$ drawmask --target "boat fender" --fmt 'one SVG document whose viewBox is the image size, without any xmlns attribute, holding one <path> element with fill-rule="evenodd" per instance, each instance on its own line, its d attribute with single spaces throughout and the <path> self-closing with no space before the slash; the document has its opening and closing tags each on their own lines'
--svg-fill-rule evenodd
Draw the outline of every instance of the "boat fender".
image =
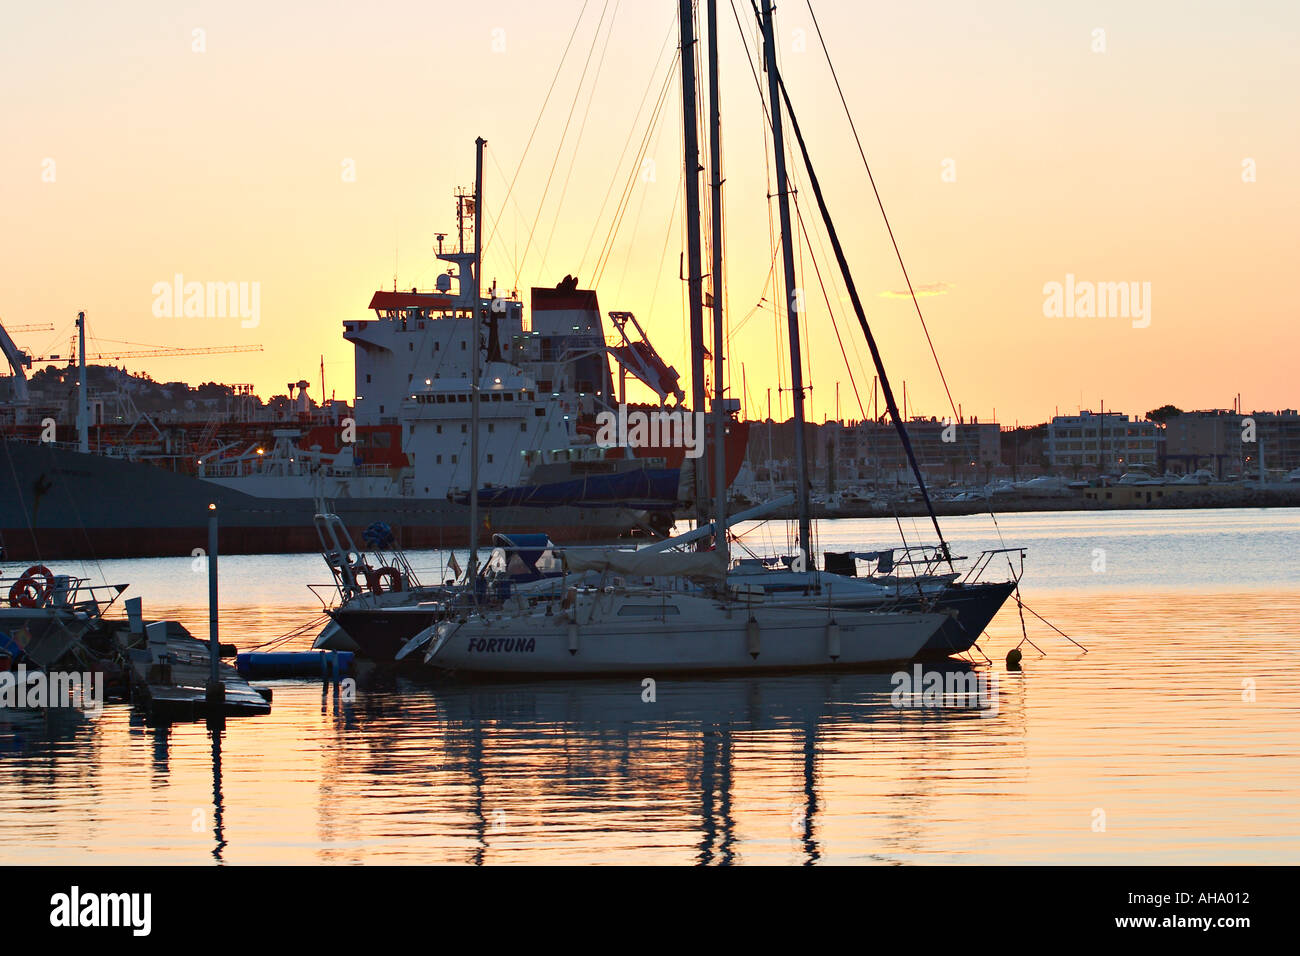
<svg viewBox="0 0 1300 956">
<path fill-rule="evenodd" d="M 576 623 L 570 622 L 567 629 L 568 646 L 568 650 L 571 655 L 576 655 L 578 648 L 578 628 Z"/>
<path fill-rule="evenodd" d="M 752 659 L 756 660 L 760 652 L 760 626 L 756 619 L 751 615 L 746 625 L 747 649 Z"/>
<path fill-rule="evenodd" d="M 826 625 L 827 650 L 828 654 L 832 661 L 836 661 L 841 653 L 840 629 L 837 622 L 832 621 Z"/>
<path fill-rule="evenodd" d="M 1022 654 L 1019 648 L 1012 648 L 1008 653 L 1006 657 L 1006 664 L 1008 671 L 1021 671 L 1021 664 Z"/>
</svg>

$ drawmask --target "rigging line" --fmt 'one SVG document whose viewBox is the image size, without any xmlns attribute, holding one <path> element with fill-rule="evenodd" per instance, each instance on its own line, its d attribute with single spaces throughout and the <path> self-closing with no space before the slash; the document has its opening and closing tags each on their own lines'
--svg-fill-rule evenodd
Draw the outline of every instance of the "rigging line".
<svg viewBox="0 0 1300 956">
<path fill-rule="evenodd" d="M 512 197 L 513 191 L 550 99 L 563 68 L 564 64 L 590 0 L 585 0 L 579 12 L 568 40 L 529 136 L 515 172 L 508 186 L 505 199 Z M 495 235 L 495 229 L 488 235 L 488 240 L 482 247 L 483 252 L 490 246 Z"/>
<path fill-rule="evenodd" d="M 496 219 L 491 231 L 490 236 L 495 234 L 496 230 L 501 224 L 508 212 L 507 204 L 512 202 L 516 212 L 522 219 L 525 215 L 516 198 L 508 193 L 502 201 L 501 213 Z M 506 174 L 496 157 L 495 151 L 485 150 L 497 171 L 501 176 L 502 181 L 506 181 Z M 517 268 L 517 245 L 510 254 L 511 266 Z M 486 245 L 483 252 L 486 254 Z"/>
<path fill-rule="evenodd" d="M 614 9 L 610 18 L 601 52 L 577 135 L 564 181 L 538 269 L 538 274 L 543 274 L 556 228 L 560 221 L 563 205 L 580 150 L 582 140 L 599 84 L 599 79 L 607 56 L 613 29 L 622 0 L 615 0 Z"/>
<path fill-rule="evenodd" d="M 739 334 L 740 329 L 750 317 L 760 310 L 765 308 L 766 293 L 772 280 L 778 254 L 774 253 L 772 257 L 767 275 L 761 288 L 758 301 L 751 309 L 728 333 L 729 338 Z"/>
<path fill-rule="evenodd" d="M 884 395 L 897 431 L 941 546 L 945 559 L 952 565 L 951 553 L 944 538 L 905 423 L 901 421 L 878 347 L 868 322 L 849 269 L 846 256 L 834 230 L 829 212 L 783 78 L 778 72 L 775 79 L 785 105 L 790 124 L 797 140 L 810 183 L 856 315 L 870 349 Z M 751 1 L 755 16 L 760 17 L 757 6 Z"/>
<path fill-rule="evenodd" d="M 865 408 L 862 402 L 858 389 L 856 379 L 849 364 L 846 351 L 822 276 L 818 265 L 816 256 L 810 255 L 816 277 L 819 283 L 832 325 L 842 356 L 851 386 L 862 417 L 866 418 Z M 796 199 L 795 203 L 796 217 L 798 221 L 806 243 L 811 247 L 811 243 Z"/>
<path fill-rule="evenodd" d="M 606 269 L 613 254 L 615 239 L 624 218 L 634 190 L 638 170 L 642 167 L 646 153 L 652 141 L 657 143 L 659 134 L 663 108 L 670 90 L 679 54 L 675 50 L 654 108 L 621 192 L 594 267 L 593 288 Z"/>
<path fill-rule="evenodd" d="M 622 291 L 625 285 L 633 252 L 636 247 L 636 238 L 639 233 L 640 223 L 644 214 L 646 202 L 652 190 L 647 189 L 642 191 L 641 200 L 638 204 L 638 209 L 629 238 L 617 289 L 613 301 L 618 302 L 622 300 Z M 657 150 L 660 135 L 664 129 L 661 125 L 650 147 Z"/>
<path fill-rule="evenodd" d="M 755 83 L 764 119 L 761 128 L 764 144 L 766 207 L 769 231 L 769 247 L 774 251 L 768 274 L 773 274 L 777 258 L 780 254 L 780 243 L 775 234 L 771 200 L 773 195 L 772 182 L 771 151 L 768 147 L 768 134 L 771 124 L 770 114 L 754 59 L 750 54 L 749 41 L 733 0 L 729 1 L 750 70 Z M 774 310 L 774 330 L 778 396 L 778 414 L 784 414 L 783 364 L 782 327 L 778 313 Z M 773 275 L 773 302 L 783 301 L 783 275 Z M 755 43 L 761 43 L 757 36 Z"/>
<path fill-rule="evenodd" d="M 809 241 L 810 252 L 815 260 L 818 254 L 829 260 L 831 256 L 827 252 L 823 236 L 824 230 L 817 230 L 818 223 L 815 221 L 810 235 L 816 236 L 818 243 L 818 250 L 812 251 L 810 239 Z M 835 273 L 831 271 L 830 278 L 830 287 L 836 291 L 835 301 L 842 304 L 847 297 L 843 292 L 841 285 Z M 852 337 L 849 342 L 853 345 L 854 354 L 859 370 L 864 373 L 867 367 L 860 354 L 858 341 Z M 809 234 L 804 224 L 800 213 L 800 222 L 807 241 Z M 853 375 L 853 369 L 847 365 L 847 359 L 846 366 L 849 375 Z M 795 200 L 796 209 L 798 206 L 797 193 Z"/>
<path fill-rule="evenodd" d="M 808 383 L 813 383 L 812 350 L 810 340 L 810 323 L 806 317 L 807 301 L 800 302 L 804 318 L 801 329 L 802 339 L 801 355 L 804 361 L 806 376 L 804 380 Z M 801 299 L 804 299 L 804 278 L 806 273 L 804 265 L 804 244 L 798 243 L 796 238 L 796 252 L 798 256 L 798 277 L 799 284 L 797 291 Z M 791 200 L 797 211 L 798 203 L 798 187 L 787 173 L 787 179 L 791 186 Z M 807 401 L 810 410 L 814 406 L 815 398 L 812 385 L 808 384 L 803 387 L 809 394 Z M 812 247 L 808 243 L 810 254 Z M 790 168 L 795 167 L 791 161 Z"/>
<path fill-rule="evenodd" d="M 678 62 L 678 54 L 674 53 L 658 99 L 634 161 L 629 169 L 627 179 L 596 262 L 592 286 L 594 289 L 608 266 L 614 252 L 615 239 L 630 204 L 637 176 L 652 141 L 657 142 L 663 108 L 672 87 L 674 68 Z"/>
<path fill-rule="evenodd" d="M 519 266 L 519 272 L 515 275 L 513 283 L 516 287 L 531 248 L 533 238 L 561 155 L 566 137 L 583 88 L 592 57 L 595 53 L 610 0 L 606 0 L 592 38 L 592 42 L 574 95 L 546 181 L 538 207 Z"/>
<path fill-rule="evenodd" d="M 670 214 L 660 258 L 659 266 L 656 273 L 656 279 L 652 291 L 647 318 L 654 315 L 654 308 L 660 286 L 662 281 L 667 250 L 673 233 L 673 226 L 676 221 L 680 203 L 680 199 L 674 203 Z M 684 167 L 679 173 L 679 179 L 674 195 L 680 197 L 683 191 Z"/>
<path fill-rule="evenodd" d="M 809 12 L 820 42 L 840 99 L 843 106 L 876 199 L 909 291 L 950 404 L 955 421 L 958 417 L 958 411 L 949 387 L 910 278 L 906 269 L 902 255 L 884 207 L 883 201 L 873 176 L 835 68 L 810 1 L 806 0 Z"/>
<path fill-rule="evenodd" d="M 633 122 L 626 138 L 598 211 L 593 219 L 592 230 L 578 264 L 580 273 L 585 262 L 598 229 L 598 225 L 603 216 L 626 155 L 654 85 L 664 53 L 671 49 L 670 45 L 675 21 L 670 21 L 669 28 L 634 116 Z"/>
</svg>

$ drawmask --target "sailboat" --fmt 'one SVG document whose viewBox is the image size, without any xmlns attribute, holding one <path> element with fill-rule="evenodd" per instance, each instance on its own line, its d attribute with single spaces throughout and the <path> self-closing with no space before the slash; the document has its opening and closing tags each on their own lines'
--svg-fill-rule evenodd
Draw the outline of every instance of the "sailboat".
<svg viewBox="0 0 1300 956">
<path fill-rule="evenodd" d="M 425 663 L 441 670 L 480 674 L 629 674 L 771 670 L 785 671 L 905 662 L 914 658 L 950 618 L 943 613 L 846 609 L 819 602 L 771 602 L 762 588 L 729 582 L 724 461 L 722 296 L 714 295 L 714 424 L 709 462 L 714 470 L 713 520 L 707 523 L 707 469 L 696 469 L 697 545 L 713 544 L 710 550 L 676 551 L 655 547 L 634 551 L 607 549 L 567 549 L 563 556 L 566 572 L 584 576 L 582 584 L 566 588 L 562 598 L 514 596 L 498 608 L 478 604 L 413 636 L 396 656 L 401 660 L 422 649 Z M 698 360 L 694 378 L 696 408 L 703 405 L 702 343 L 703 311 L 694 58 L 688 52 L 681 57 L 692 352 Z M 721 275 L 721 226 L 720 115 L 718 107 L 716 1 L 708 0 L 708 15 L 713 191 L 713 276 Z M 773 122 L 788 276 L 793 272 L 779 106 L 773 84 Z M 680 0 L 681 50 L 690 52 L 695 42 L 691 0 Z M 776 77 L 770 1 L 763 4 L 767 69 Z M 799 473 L 804 473 L 802 394 L 796 389 L 796 439 Z M 808 505 L 806 483 L 801 482 L 800 515 L 806 545 Z M 790 336 L 793 368 L 799 368 L 798 329 Z M 790 322 L 798 322 L 792 305 Z"/>
</svg>

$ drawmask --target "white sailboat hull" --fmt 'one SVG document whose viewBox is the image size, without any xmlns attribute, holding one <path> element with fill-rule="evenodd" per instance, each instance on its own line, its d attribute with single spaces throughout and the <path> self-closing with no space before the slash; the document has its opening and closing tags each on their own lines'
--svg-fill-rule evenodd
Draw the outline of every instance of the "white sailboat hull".
<svg viewBox="0 0 1300 956">
<path fill-rule="evenodd" d="M 439 669 L 461 673 L 523 674 L 628 674 L 651 677 L 665 673 L 733 672 L 772 670 L 786 671 L 887 664 L 911 660 L 947 619 L 943 614 L 851 612 L 756 606 L 751 612 L 742 605 L 727 606 L 705 599 L 674 596 L 661 604 L 678 607 L 678 614 L 619 616 L 616 609 L 587 618 L 579 607 L 576 622 L 568 615 L 526 614 L 445 622 L 432 629 L 425 662 Z M 640 609 L 661 603 L 659 597 L 623 601 Z"/>
</svg>

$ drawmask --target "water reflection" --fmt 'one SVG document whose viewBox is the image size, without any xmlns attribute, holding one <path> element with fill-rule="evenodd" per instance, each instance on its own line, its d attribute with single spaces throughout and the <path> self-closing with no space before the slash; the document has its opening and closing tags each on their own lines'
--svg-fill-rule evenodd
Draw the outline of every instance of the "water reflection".
<svg viewBox="0 0 1300 956">
<path fill-rule="evenodd" d="M 275 682 L 272 714 L 212 730 L 199 723 L 151 728 L 112 703 L 95 719 L 74 711 L 0 711 L 0 860 L 7 863 L 698 863 L 1286 863 L 1300 854 L 1300 759 L 1295 736 L 1300 648 L 1294 637 L 1300 592 L 1285 588 L 1248 600 L 1236 591 L 1057 596 L 1035 607 L 1092 650 L 1087 655 L 1030 620 L 1030 635 L 1049 655 L 1040 658 L 1027 644 L 1023 673 L 1006 673 L 1001 657 L 1022 638 L 1014 606 L 993 623 L 986 648 L 997 663 L 972 672 L 998 675 L 998 710 L 893 707 L 890 674 L 833 672 L 806 676 L 659 681 L 650 702 L 639 679 L 462 684 L 413 671 L 360 667 L 354 683 Z M 1096 808 L 1106 810 L 1107 831 L 1091 828 Z"/>
<path fill-rule="evenodd" d="M 584 853 L 604 845 L 676 858 L 687 840 L 695 863 L 725 865 L 739 861 L 740 816 L 758 799 L 783 824 L 764 838 L 796 849 L 800 863 L 821 860 L 821 767 L 827 741 L 833 757 L 864 757 L 879 771 L 881 789 L 898 791 L 900 765 L 908 752 L 932 750 L 982 720 L 975 711 L 898 709 L 889 700 L 894 685 L 888 673 L 834 673 L 778 677 L 658 681 L 650 701 L 639 679 L 464 684 L 392 668 L 362 666 L 356 678 L 355 703 L 341 702 L 337 686 L 322 692 L 334 701 L 322 791 L 334 805 L 353 806 L 356 785 L 372 788 L 382 780 L 389 813 L 397 813 L 415 828 L 414 838 L 464 843 L 464 861 L 478 863 L 508 859 L 527 849 Z M 431 811 L 403 806 L 417 790 L 433 791 L 441 805 Z M 969 665 L 953 664 L 943 670 L 975 674 Z M 875 753 L 856 752 L 868 740 Z"/>
</svg>

